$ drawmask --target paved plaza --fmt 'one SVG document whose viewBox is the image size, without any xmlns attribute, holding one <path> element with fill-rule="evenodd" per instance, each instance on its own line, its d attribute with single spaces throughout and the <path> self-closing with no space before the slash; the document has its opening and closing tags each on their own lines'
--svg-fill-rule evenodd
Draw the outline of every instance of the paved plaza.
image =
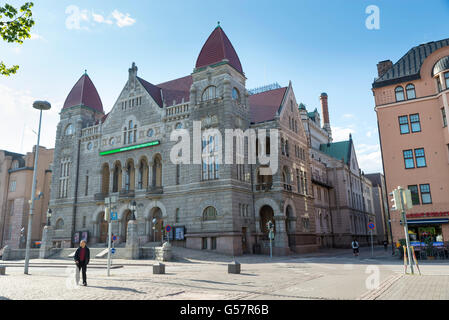
<svg viewBox="0 0 449 320">
<path fill-rule="evenodd" d="M 377 248 L 373 257 L 369 248 L 362 248 L 360 256 L 356 258 L 347 250 L 336 250 L 301 256 L 275 257 L 271 260 L 268 256 L 250 255 L 236 258 L 242 265 L 240 274 L 227 274 L 227 264 L 233 262 L 233 257 L 206 252 L 178 248 L 174 248 L 176 260 L 166 263 L 166 275 L 153 275 L 152 270 L 153 260 L 114 260 L 110 278 L 106 276 L 105 259 L 92 259 L 88 271 L 88 287 L 76 286 L 74 280 L 75 267 L 70 259 L 40 260 L 31 260 L 30 275 L 23 275 L 23 261 L 7 261 L 1 263 L 7 266 L 6 275 L 0 277 L 0 299 L 65 300 L 147 300 L 170 299 L 215 300 L 287 300 L 368 299 L 448 299 L 449 277 L 449 263 L 444 261 L 421 264 L 422 276 L 403 275 L 403 263 L 396 257 L 391 257 L 391 252 L 384 252 L 382 248 Z"/>
</svg>

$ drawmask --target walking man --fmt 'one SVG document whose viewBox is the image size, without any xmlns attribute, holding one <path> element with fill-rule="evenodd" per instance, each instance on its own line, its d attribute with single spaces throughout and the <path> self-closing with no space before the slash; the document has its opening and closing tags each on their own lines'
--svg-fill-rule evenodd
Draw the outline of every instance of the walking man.
<svg viewBox="0 0 449 320">
<path fill-rule="evenodd" d="M 359 254 L 359 245 L 356 239 L 354 239 L 352 243 L 353 254 L 354 256 L 358 256 Z"/>
<path fill-rule="evenodd" d="M 82 270 L 83 284 L 83 286 L 87 286 L 87 281 L 86 270 L 90 260 L 90 251 L 88 247 L 86 246 L 86 242 L 87 241 L 83 240 L 80 242 L 80 246 L 77 250 L 74 257 L 75 262 L 77 267 L 76 274 L 76 283 L 79 284 L 80 276 L 80 270 Z"/>
</svg>

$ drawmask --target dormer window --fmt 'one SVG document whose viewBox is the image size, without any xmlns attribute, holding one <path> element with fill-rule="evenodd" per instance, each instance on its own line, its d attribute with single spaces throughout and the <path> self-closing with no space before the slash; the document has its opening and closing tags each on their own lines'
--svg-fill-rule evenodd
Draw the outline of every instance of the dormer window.
<svg viewBox="0 0 449 320">
<path fill-rule="evenodd" d="M 403 101 L 405 100 L 404 91 L 403 87 L 399 86 L 398 87 L 397 86 L 395 90 L 396 100 L 398 102 Z"/>
<path fill-rule="evenodd" d="M 74 133 L 73 130 L 73 126 L 74 125 L 70 124 L 66 127 L 65 131 L 65 135 L 72 135 Z"/>
<path fill-rule="evenodd" d="M 208 86 L 204 91 L 202 95 L 202 101 L 206 101 L 217 98 L 216 97 L 216 87 L 214 86 Z"/>
<path fill-rule="evenodd" d="M 408 99 L 415 99 L 416 97 L 415 86 L 413 84 L 409 84 L 406 86 L 407 98 Z"/>
</svg>

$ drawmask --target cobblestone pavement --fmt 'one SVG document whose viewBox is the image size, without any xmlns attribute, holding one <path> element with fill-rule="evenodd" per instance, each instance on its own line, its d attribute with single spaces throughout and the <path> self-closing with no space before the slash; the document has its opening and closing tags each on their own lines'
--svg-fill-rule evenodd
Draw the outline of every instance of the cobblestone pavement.
<svg viewBox="0 0 449 320">
<path fill-rule="evenodd" d="M 176 256 L 182 257 L 166 263 L 166 275 L 152 275 L 152 260 L 114 260 L 114 265 L 123 265 L 123 268 L 111 269 L 111 277 L 106 277 L 105 260 L 93 259 L 88 270 L 88 287 L 76 286 L 74 280 L 75 267 L 72 261 L 63 259 L 53 260 L 31 260 L 30 275 L 23 275 L 23 261 L 9 261 L 0 263 L 7 266 L 6 276 L 0 276 L 0 299 L 100 300 L 181 299 L 203 300 L 252 299 L 357 299 L 362 296 L 391 299 L 401 296 L 401 291 L 413 286 L 413 291 L 423 291 L 418 287 L 426 284 L 425 278 L 437 279 L 437 276 L 411 277 L 404 282 L 400 276 L 403 271 L 402 261 L 379 249 L 373 258 L 369 249 L 362 250 L 360 257 L 354 258 L 346 249 L 329 253 L 303 256 L 275 257 L 271 260 L 265 256 L 245 256 L 236 258 L 242 265 L 240 275 L 227 274 L 227 264 L 233 261 L 232 257 L 206 252 L 176 248 Z M 449 269 L 447 264 L 421 265 L 422 274 L 442 274 Z M 447 299 L 447 295 L 436 294 L 437 289 L 433 289 L 432 298 Z M 448 289 L 449 273 L 444 282 L 431 280 Z M 387 283 L 388 290 L 384 290 Z"/>
</svg>

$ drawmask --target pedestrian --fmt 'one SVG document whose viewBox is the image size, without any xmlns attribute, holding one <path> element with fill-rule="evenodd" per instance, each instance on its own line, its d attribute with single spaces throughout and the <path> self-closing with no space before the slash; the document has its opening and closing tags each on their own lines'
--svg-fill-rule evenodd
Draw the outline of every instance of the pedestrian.
<svg viewBox="0 0 449 320">
<path fill-rule="evenodd" d="M 384 240 L 383 243 L 385 251 L 386 253 L 388 250 L 388 244 L 387 240 Z"/>
<path fill-rule="evenodd" d="M 358 244 L 357 239 L 354 239 L 352 243 L 353 254 L 354 256 L 358 256 L 359 254 L 359 242 Z"/>
<path fill-rule="evenodd" d="M 87 286 L 87 274 L 86 276 L 87 265 L 89 264 L 90 258 L 90 251 L 88 247 L 86 246 L 86 242 L 87 241 L 83 240 L 80 242 L 80 246 L 77 250 L 75 254 L 74 258 L 76 265 L 76 283 L 79 284 L 80 276 L 80 271 L 82 271 L 83 282 L 83 286 Z"/>
</svg>

